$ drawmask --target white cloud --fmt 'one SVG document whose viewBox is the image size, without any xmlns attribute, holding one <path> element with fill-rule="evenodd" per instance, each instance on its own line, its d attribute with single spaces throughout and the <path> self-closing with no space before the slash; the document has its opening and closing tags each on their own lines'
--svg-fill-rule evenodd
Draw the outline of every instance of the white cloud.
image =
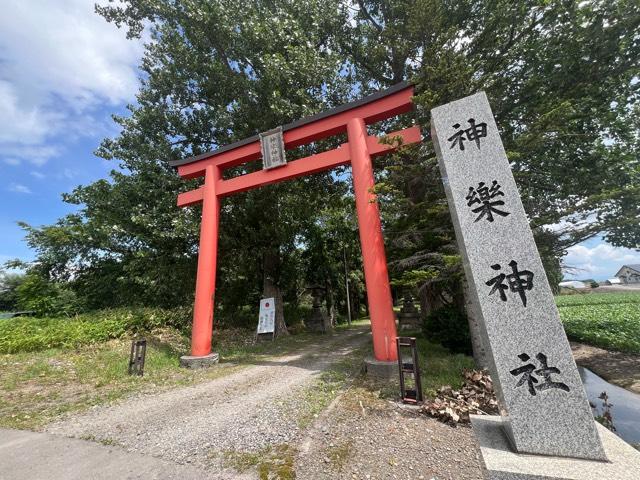
<svg viewBox="0 0 640 480">
<path fill-rule="evenodd" d="M 118 105 L 133 100 L 138 87 L 137 67 L 143 51 L 142 42 L 126 40 L 124 30 L 119 30 L 94 12 L 94 0 L 67 0 L 61 1 L 39 0 L 4 0 L 0 17 L 0 66 L 0 156 L 24 159 L 38 165 L 59 154 L 60 150 L 34 156 L 20 153 L 23 147 L 44 147 L 48 141 L 57 137 L 64 138 L 87 135 L 104 128 L 91 114 L 103 104 Z"/>
<path fill-rule="evenodd" d="M 36 171 L 32 171 L 31 170 L 30 175 L 40 180 L 44 179 L 46 177 L 43 173 Z"/>
<path fill-rule="evenodd" d="M 8 190 L 12 192 L 26 194 L 31 194 L 32 192 L 27 186 L 20 184 L 16 183 L 12 183 L 9 187 Z"/>
<path fill-rule="evenodd" d="M 0 156 L 6 155 L 4 162 L 11 165 L 19 165 L 24 162 L 39 166 L 44 165 L 49 159 L 59 155 L 62 151 L 61 147 L 53 145 L 21 145 L 13 143 L 11 144 L 4 144 L 0 143 Z"/>
<path fill-rule="evenodd" d="M 640 252 L 626 248 L 614 247 L 606 243 L 601 243 L 591 248 L 584 245 L 577 245 L 569 248 L 568 253 L 563 262 L 567 273 L 572 272 L 579 277 L 587 273 L 594 276 L 613 276 L 616 272 L 623 264 L 640 263 Z"/>
<path fill-rule="evenodd" d="M 43 112 L 36 106 L 21 106 L 18 91 L 12 84 L 5 80 L 0 80 L 0 123 L 4 126 L 0 131 L 0 143 L 13 142 L 28 144 L 38 143 L 42 141 L 49 130 L 48 125 L 54 124 L 61 119 L 60 115 L 52 112 L 47 113 Z"/>
</svg>

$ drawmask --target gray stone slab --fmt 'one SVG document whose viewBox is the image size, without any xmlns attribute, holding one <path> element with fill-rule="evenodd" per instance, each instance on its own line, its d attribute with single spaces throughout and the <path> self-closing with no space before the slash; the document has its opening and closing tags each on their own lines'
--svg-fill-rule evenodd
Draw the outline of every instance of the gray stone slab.
<svg viewBox="0 0 640 480">
<path fill-rule="evenodd" d="M 472 415 L 471 420 L 474 434 L 478 444 L 483 463 L 484 474 L 487 480 L 548 480 L 552 479 L 565 480 L 637 480 L 640 476 L 640 453 L 611 432 L 600 425 L 596 424 L 604 449 L 609 461 L 604 461 L 522 454 L 515 453 L 503 429 L 500 417 Z"/>
<path fill-rule="evenodd" d="M 500 404 L 506 430 L 518 452 L 596 459 L 604 459 L 605 455 L 593 421 L 592 415 L 533 237 L 486 95 L 482 92 L 432 110 L 432 134 L 469 287 L 479 317 L 480 329 L 487 350 L 490 369 Z"/>
</svg>

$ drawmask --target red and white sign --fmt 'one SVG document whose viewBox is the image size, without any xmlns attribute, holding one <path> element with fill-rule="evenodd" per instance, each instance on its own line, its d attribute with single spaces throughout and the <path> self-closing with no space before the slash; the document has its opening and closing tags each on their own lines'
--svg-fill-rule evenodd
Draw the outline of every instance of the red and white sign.
<svg viewBox="0 0 640 480">
<path fill-rule="evenodd" d="M 260 304 L 259 321 L 257 329 L 257 334 L 274 333 L 275 327 L 275 300 L 276 299 L 272 298 L 261 299 Z"/>
</svg>

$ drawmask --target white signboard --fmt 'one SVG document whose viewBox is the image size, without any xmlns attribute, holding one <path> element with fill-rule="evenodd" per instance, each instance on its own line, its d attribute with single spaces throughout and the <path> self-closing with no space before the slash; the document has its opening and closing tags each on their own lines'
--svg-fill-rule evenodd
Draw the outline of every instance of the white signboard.
<svg viewBox="0 0 640 480">
<path fill-rule="evenodd" d="M 275 329 L 275 300 L 276 299 L 272 298 L 261 299 L 260 304 L 259 321 L 257 329 L 257 334 L 274 333 Z"/>
</svg>

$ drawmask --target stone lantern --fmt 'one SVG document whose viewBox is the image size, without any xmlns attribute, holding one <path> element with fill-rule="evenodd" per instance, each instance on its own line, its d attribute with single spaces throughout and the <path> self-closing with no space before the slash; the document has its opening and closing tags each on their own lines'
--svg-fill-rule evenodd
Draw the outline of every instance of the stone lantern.
<svg viewBox="0 0 640 480">
<path fill-rule="evenodd" d="M 405 290 L 403 298 L 403 304 L 399 313 L 397 314 L 400 330 L 419 330 L 421 327 L 420 311 L 415 307 L 413 296 L 409 290 Z"/>
<path fill-rule="evenodd" d="M 305 323 L 309 331 L 326 333 L 331 330 L 331 327 L 329 319 L 323 307 L 323 297 L 326 292 L 326 288 L 319 285 L 313 285 L 306 288 L 311 292 L 313 301 L 312 306 L 312 313 Z"/>
</svg>

